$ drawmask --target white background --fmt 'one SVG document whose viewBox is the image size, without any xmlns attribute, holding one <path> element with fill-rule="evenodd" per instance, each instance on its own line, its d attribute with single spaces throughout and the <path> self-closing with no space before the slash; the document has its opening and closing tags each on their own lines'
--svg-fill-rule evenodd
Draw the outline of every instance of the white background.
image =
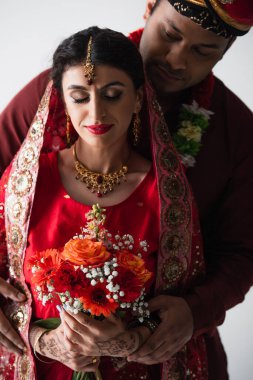
<svg viewBox="0 0 253 380">
<path fill-rule="evenodd" d="M 145 5 L 145 0 L 13 0 L 0 0 L 0 110 L 1 112 L 17 91 L 42 70 L 50 66 L 52 53 L 60 42 L 71 34 L 92 25 L 96 25 L 121 31 L 125 34 L 143 25 L 143 16 Z M 237 306 L 227 313 L 226 321 L 220 329 L 223 342 L 228 355 L 230 376 L 231 380 L 253 380 L 253 361 L 252 357 L 253 341 L 252 321 L 253 317 L 253 291 L 251 290 L 243 304 Z M 224 58 L 215 68 L 215 72 L 253 111 L 253 98 L 252 94 L 253 80 L 253 30 L 249 34 L 237 40 L 234 45 Z"/>
</svg>

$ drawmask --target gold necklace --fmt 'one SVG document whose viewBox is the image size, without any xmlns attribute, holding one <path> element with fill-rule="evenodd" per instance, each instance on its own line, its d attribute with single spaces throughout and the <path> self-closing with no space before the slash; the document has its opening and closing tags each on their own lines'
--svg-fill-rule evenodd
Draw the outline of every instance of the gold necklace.
<svg viewBox="0 0 253 380">
<path fill-rule="evenodd" d="M 75 178 L 80 181 L 84 183 L 89 190 L 93 193 L 97 192 L 97 197 L 101 197 L 109 192 L 113 191 L 116 185 L 119 185 L 123 179 L 126 181 L 125 177 L 128 171 L 128 167 L 126 165 L 122 165 L 120 169 L 111 173 L 105 174 L 100 173 L 91 171 L 85 167 L 83 163 L 79 161 L 76 151 L 76 144 L 74 144 L 73 151 L 75 169 L 77 173 Z"/>
</svg>

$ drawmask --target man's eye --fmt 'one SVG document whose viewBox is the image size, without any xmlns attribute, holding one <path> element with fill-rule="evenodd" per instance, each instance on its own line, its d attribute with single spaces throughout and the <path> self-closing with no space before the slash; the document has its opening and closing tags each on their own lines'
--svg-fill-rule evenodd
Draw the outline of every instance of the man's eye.
<svg viewBox="0 0 253 380">
<path fill-rule="evenodd" d="M 170 34 L 171 33 L 166 32 L 166 36 L 170 39 L 175 40 L 176 38 Z"/>
<path fill-rule="evenodd" d="M 163 32 L 164 38 L 168 41 L 180 41 L 181 37 L 180 39 L 180 36 L 177 36 L 169 31 L 169 30 L 164 29 Z"/>
<path fill-rule="evenodd" d="M 206 52 L 202 51 L 198 48 L 195 48 L 195 52 L 199 55 L 203 57 L 207 57 L 210 56 L 210 52 Z"/>
</svg>

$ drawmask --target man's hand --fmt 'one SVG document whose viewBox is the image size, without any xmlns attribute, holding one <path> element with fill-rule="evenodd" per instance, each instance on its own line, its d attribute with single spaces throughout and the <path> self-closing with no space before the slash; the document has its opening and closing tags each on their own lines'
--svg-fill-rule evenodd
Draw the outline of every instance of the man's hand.
<svg viewBox="0 0 253 380">
<path fill-rule="evenodd" d="M 156 297 L 149 302 L 149 308 L 150 312 L 159 311 L 161 322 L 157 329 L 151 336 L 142 346 L 142 347 L 133 354 L 128 356 L 128 360 L 137 362 L 148 365 L 161 363 L 169 359 L 183 347 L 190 339 L 193 333 L 193 318 L 188 305 L 183 298 L 162 295 Z"/>
<path fill-rule="evenodd" d="M 8 350 L 20 355 L 22 354 L 22 350 L 26 347 L 16 331 L 11 325 L 7 318 L 5 316 L 0 308 L 0 344 L 8 349 Z M 0 276 L 0 294 L 7 298 L 9 298 L 17 302 L 22 302 L 26 300 L 26 296 L 3 279 Z"/>
</svg>

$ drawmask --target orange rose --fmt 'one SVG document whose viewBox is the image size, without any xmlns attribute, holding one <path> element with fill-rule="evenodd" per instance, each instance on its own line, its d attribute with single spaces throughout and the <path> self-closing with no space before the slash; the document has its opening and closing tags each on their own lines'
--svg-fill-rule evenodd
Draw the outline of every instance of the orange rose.
<svg viewBox="0 0 253 380">
<path fill-rule="evenodd" d="M 103 263 L 109 259 L 111 255 L 106 249 L 101 242 L 95 242 L 88 239 L 70 239 L 65 245 L 64 249 L 62 253 L 63 258 L 69 261 L 75 265 L 94 266 L 98 266 Z"/>
<path fill-rule="evenodd" d="M 121 252 L 120 250 L 117 256 L 118 260 L 118 264 L 121 265 L 135 273 L 139 279 L 142 283 L 143 284 L 147 282 L 151 277 L 152 275 L 153 274 L 146 269 L 144 260 L 138 256 L 133 254 L 126 250 L 122 250 Z"/>
</svg>

